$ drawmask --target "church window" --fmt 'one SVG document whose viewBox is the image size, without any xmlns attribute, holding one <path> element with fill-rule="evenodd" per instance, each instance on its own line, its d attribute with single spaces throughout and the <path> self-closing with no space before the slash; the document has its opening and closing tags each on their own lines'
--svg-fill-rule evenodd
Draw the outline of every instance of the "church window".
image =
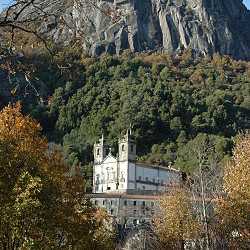
<svg viewBox="0 0 250 250">
<path fill-rule="evenodd" d="M 100 149 L 97 149 L 97 156 L 101 155 L 100 154 Z"/>
<path fill-rule="evenodd" d="M 98 173 L 96 176 L 96 185 L 100 184 L 100 175 Z"/>
<path fill-rule="evenodd" d="M 125 151 L 125 145 L 122 145 L 122 151 Z"/>
<path fill-rule="evenodd" d="M 109 149 L 106 149 L 105 151 L 107 156 L 109 153 Z"/>
<path fill-rule="evenodd" d="M 103 200 L 103 205 L 105 205 L 105 200 Z"/>
<path fill-rule="evenodd" d="M 113 215 L 114 210 L 112 208 L 110 211 L 111 215 Z"/>
<path fill-rule="evenodd" d="M 121 182 L 125 182 L 124 173 L 125 172 L 121 172 L 121 176 L 120 180 Z"/>
</svg>

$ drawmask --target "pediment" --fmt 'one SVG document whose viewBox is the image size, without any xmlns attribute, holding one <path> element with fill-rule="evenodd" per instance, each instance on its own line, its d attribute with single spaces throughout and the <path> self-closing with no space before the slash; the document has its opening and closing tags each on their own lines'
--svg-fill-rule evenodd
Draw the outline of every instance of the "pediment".
<svg viewBox="0 0 250 250">
<path fill-rule="evenodd" d="M 111 154 L 109 154 L 103 161 L 104 165 L 106 163 L 116 163 L 117 161 L 117 159 Z"/>
</svg>

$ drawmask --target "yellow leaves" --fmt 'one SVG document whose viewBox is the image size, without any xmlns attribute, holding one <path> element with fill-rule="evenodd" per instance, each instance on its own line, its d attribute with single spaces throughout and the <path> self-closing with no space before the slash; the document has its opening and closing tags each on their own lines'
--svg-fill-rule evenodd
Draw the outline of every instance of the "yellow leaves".
<svg viewBox="0 0 250 250">
<path fill-rule="evenodd" d="M 246 249 L 248 246 L 249 231 L 250 219 L 249 215 L 250 213 L 250 135 L 249 133 L 245 134 L 238 135 L 233 153 L 232 161 L 227 164 L 225 168 L 224 185 L 225 197 L 221 198 L 216 204 L 215 211 L 218 222 L 216 226 L 219 233 L 228 238 L 229 246 L 233 247 L 236 249 Z"/>
<path fill-rule="evenodd" d="M 98 226 L 98 227 L 95 231 L 93 237 L 94 241 L 95 241 L 100 245 L 105 245 L 105 249 L 112 249 L 116 248 L 114 246 L 113 236 L 114 237 L 113 233 L 112 222 L 110 217 L 107 213 L 107 212 L 102 209 L 98 209 L 94 215 L 94 218 Z"/>
<path fill-rule="evenodd" d="M 14 189 L 15 193 L 15 205 L 14 205 L 18 213 L 19 212 L 24 211 L 24 210 L 37 208 L 41 205 L 38 198 L 37 197 L 38 193 L 41 192 L 42 187 L 42 183 L 40 178 L 38 177 L 32 177 L 28 172 L 24 172 L 19 178 L 16 184 Z"/>
<path fill-rule="evenodd" d="M 224 187 L 225 190 L 231 198 L 245 200 L 245 202 L 250 202 L 250 134 L 248 134 L 239 136 L 236 141 L 236 145 L 234 149 L 232 161 L 225 168 Z"/>
<path fill-rule="evenodd" d="M 160 199 L 160 213 L 155 219 L 155 225 L 156 231 L 162 241 L 165 242 L 172 241 L 172 242 L 185 240 L 190 239 L 195 239 L 199 234 L 200 226 L 193 214 L 190 194 L 184 190 L 177 190 L 172 193 L 165 196 Z"/>
<path fill-rule="evenodd" d="M 15 96 L 17 92 L 17 90 L 19 86 L 16 86 L 15 88 L 11 90 L 12 97 L 13 96 Z"/>
<path fill-rule="evenodd" d="M 101 209 L 97 209 L 94 215 L 94 217 L 97 222 L 97 223 L 101 223 L 108 220 L 109 218 L 109 216 L 105 210 L 100 208 Z"/>
</svg>

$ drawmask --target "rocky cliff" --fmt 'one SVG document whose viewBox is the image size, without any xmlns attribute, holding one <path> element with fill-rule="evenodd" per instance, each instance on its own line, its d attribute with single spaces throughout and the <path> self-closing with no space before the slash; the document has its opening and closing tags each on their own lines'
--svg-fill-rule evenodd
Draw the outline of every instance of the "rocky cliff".
<svg viewBox="0 0 250 250">
<path fill-rule="evenodd" d="M 152 50 L 165 50 L 169 52 L 175 52 L 184 48 L 191 48 L 197 55 L 210 55 L 216 52 L 228 55 L 238 59 L 243 59 L 250 60 L 250 11 L 248 11 L 241 0 L 110 0 L 96 1 L 96 5 L 86 5 L 84 0 L 75 4 L 63 15 L 68 24 L 67 27 L 53 29 L 53 22 L 56 20 L 50 20 L 40 29 L 44 32 L 49 32 L 57 42 L 62 42 L 65 44 L 75 37 L 81 38 L 83 45 L 90 54 L 94 56 L 98 56 L 105 52 L 117 54 L 126 49 L 136 52 Z"/>
</svg>

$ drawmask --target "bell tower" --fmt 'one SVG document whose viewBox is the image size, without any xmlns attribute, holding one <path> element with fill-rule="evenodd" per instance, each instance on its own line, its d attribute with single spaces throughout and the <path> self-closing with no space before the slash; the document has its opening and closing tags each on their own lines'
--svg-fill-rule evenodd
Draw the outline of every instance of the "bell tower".
<svg viewBox="0 0 250 250">
<path fill-rule="evenodd" d="M 119 139 L 119 161 L 135 161 L 136 159 L 136 146 L 135 141 L 132 135 L 131 129 L 129 129 L 124 136 L 123 135 L 121 139 Z"/>
<path fill-rule="evenodd" d="M 97 143 L 94 144 L 94 163 L 97 164 L 101 163 L 105 158 L 108 154 L 109 152 L 109 148 L 106 144 L 105 146 L 104 136 L 102 134 L 102 136 Z"/>
</svg>

